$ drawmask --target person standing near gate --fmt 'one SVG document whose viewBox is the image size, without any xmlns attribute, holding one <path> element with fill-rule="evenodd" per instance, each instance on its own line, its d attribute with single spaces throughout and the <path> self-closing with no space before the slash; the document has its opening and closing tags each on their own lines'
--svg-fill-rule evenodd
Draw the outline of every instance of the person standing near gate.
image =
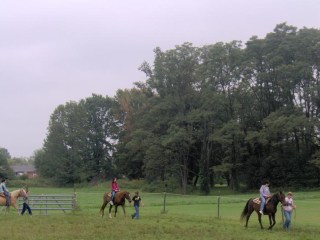
<svg viewBox="0 0 320 240">
<path fill-rule="evenodd" d="M 23 202 L 24 200 L 23 204 L 23 208 L 21 214 L 22 216 L 27 209 L 30 216 L 31 214 L 32 216 L 32 212 L 31 209 L 28 204 L 28 197 L 29 193 L 30 192 L 26 191 L 26 195 L 27 196 L 23 197 Z"/>
<path fill-rule="evenodd" d="M 0 188 L 0 193 L 1 193 L 5 196 L 6 200 L 6 206 L 10 206 L 10 193 L 6 186 L 6 183 L 7 181 L 4 177 L 1 181 Z"/>
<path fill-rule="evenodd" d="M 267 179 L 260 188 L 260 194 L 261 200 L 260 211 L 259 211 L 261 215 L 263 214 L 263 210 L 266 202 L 266 199 L 270 197 L 269 182 Z"/>
<path fill-rule="evenodd" d="M 296 205 L 294 205 L 292 196 L 292 192 L 288 192 L 288 193 L 285 199 L 285 203 L 283 207 L 283 212 L 285 219 L 285 223 L 284 221 L 283 227 L 285 230 L 289 230 L 291 225 L 291 218 L 293 209 L 297 208 L 296 207 Z"/>
</svg>

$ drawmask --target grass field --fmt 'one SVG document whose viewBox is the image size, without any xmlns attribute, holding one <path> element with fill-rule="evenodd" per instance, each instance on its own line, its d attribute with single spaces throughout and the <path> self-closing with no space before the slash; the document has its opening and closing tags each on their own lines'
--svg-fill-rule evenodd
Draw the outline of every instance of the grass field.
<svg viewBox="0 0 320 240">
<path fill-rule="evenodd" d="M 130 216 L 135 210 L 127 204 L 127 217 L 124 216 L 120 207 L 116 218 L 109 219 L 106 208 L 104 219 L 99 216 L 99 210 L 102 203 L 103 187 L 88 187 L 76 189 L 79 210 L 65 214 L 61 212 L 51 212 L 45 216 L 35 213 L 31 218 L 27 215 L 19 216 L 12 208 L 9 214 L 1 213 L 0 227 L 1 239 L 74 239 L 117 239 L 121 240 L 126 239 L 231 239 L 305 239 L 319 239 L 320 233 L 319 212 L 320 191 L 294 193 L 294 200 L 298 207 L 293 217 L 292 230 L 288 232 L 283 231 L 281 224 L 282 220 L 280 206 L 278 206 L 277 223 L 272 231 L 261 230 L 255 213 L 251 216 L 248 229 L 244 229 L 244 222 L 240 222 L 239 217 L 248 198 L 256 196 L 250 194 L 223 195 L 220 199 L 219 218 L 218 214 L 218 196 L 192 196 L 167 194 L 165 212 L 164 214 L 164 193 L 150 193 L 140 192 L 145 206 L 140 209 L 141 220 L 132 220 Z M 73 189 L 62 188 L 31 188 L 31 194 L 73 193 Z M 268 218 L 263 216 L 263 224 L 267 229 L 268 223 Z M 128 189 L 132 193 L 136 190 Z"/>
</svg>

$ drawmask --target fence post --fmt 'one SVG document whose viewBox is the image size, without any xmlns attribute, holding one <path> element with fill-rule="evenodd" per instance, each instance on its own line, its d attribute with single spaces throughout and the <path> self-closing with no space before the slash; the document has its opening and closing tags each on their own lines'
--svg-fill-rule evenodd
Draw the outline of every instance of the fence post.
<svg viewBox="0 0 320 240">
<path fill-rule="evenodd" d="M 163 209 L 162 213 L 166 213 L 166 208 L 165 210 L 166 206 L 166 200 L 167 188 L 167 184 L 165 184 L 164 198 Z"/>
<path fill-rule="evenodd" d="M 220 191 L 218 191 L 218 205 L 217 203 L 218 211 L 218 218 L 220 218 Z"/>
<path fill-rule="evenodd" d="M 76 192 L 74 192 L 72 199 L 72 209 L 75 210 L 76 208 Z"/>
</svg>

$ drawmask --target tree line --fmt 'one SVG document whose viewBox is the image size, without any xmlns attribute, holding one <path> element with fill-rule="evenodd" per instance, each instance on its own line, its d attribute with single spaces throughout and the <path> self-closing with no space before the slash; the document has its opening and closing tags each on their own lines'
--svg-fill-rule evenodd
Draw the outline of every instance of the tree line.
<svg viewBox="0 0 320 240">
<path fill-rule="evenodd" d="M 163 51 L 159 48 L 154 49 L 154 64 L 143 62 L 139 69 L 146 74 L 146 81 L 136 83 L 132 89 L 118 90 L 114 97 L 103 96 L 95 94 L 78 102 L 71 102 L 58 106 L 51 115 L 47 135 L 42 149 L 36 152 L 34 157 L 37 170 L 40 175 L 62 185 L 78 183 L 114 176 L 124 175 L 130 179 L 144 179 L 149 182 L 170 182 L 186 192 L 190 186 L 198 187 L 203 193 L 209 193 L 211 187 L 216 183 L 225 182 L 233 190 L 257 188 L 263 179 L 269 179 L 273 186 L 316 187 L 320 184 L 319 118 L 320 110 L 320 33 L 319 29 L 307 28 L 298 29 L 281 22 L 273 31 L 261 39 L 254 35 L 244 46 L 239 40 L 226 43 L 221 42 L 197 48 L 188 42 L 169 50 Z"/>
</svg>

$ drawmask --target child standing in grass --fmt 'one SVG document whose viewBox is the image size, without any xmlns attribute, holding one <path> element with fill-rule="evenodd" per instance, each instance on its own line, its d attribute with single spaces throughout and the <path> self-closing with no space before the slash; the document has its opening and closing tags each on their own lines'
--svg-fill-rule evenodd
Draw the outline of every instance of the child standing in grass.
<svg viewBox="0 0 320 240">
<path fill-rule="evenodd" d="M 141 197 L 140 196 L 138 191 L 137 191 L 132 199 L 132 200 L 134 203 L 135 213 L 131 215 L 132 217 L 132 219 L 139 219 L 140 215 L 139 217 L 139 209 L 140 205 L 143 206 Z"/>
</svg>

